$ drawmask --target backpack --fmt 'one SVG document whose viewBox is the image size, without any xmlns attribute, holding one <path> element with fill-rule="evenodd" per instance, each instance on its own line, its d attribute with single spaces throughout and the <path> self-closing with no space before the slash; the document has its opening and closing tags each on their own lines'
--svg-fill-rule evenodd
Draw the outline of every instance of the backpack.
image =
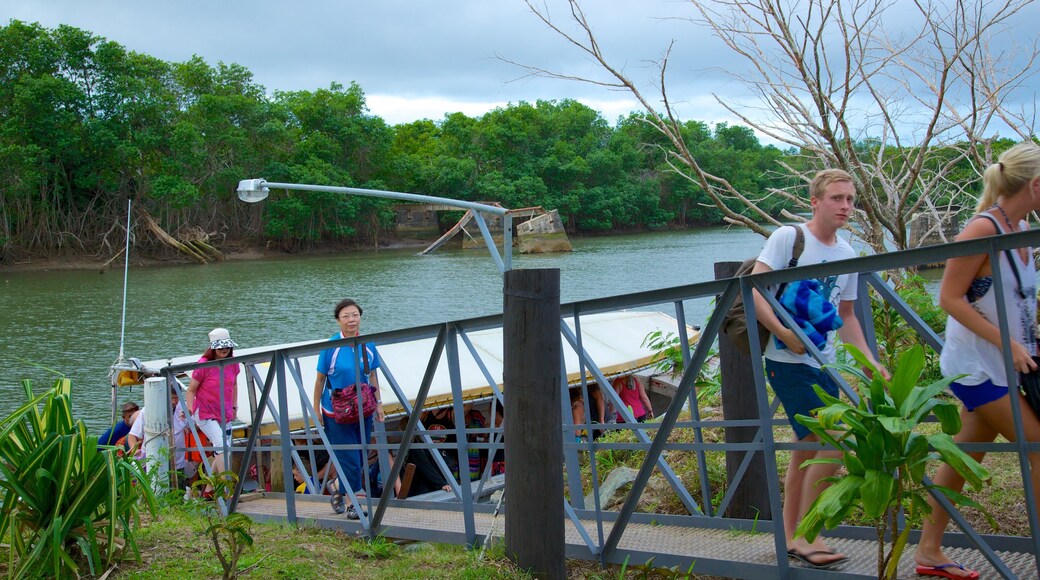
<svg viewBox="0 0 1040 580">
<path fill-rule="evenodd" d="M 721 331 L 727 335 L 738 350 L 745 354 L 750 354 L 750 344 L 745 310 L 742 295 L 738 294 L 732 306 L 723 319 Z M 791 226 L 795 228 L 796 234 L 792 250 L 792 257 L 788 264 L 788 268 L 795 267 L 804 249 L 804 233 L 801 227 Z M 756 256 L 743 261 L 733 277 L 740 277 L 751 273 L 757 260 Z M 764 349 L 770 334 L 767 328 L 759 321 L 758 326 L 760 344 Z M 786 282 L 778 288 L 776 295 L 778 298 L 785 290 Z"/>
</svg>

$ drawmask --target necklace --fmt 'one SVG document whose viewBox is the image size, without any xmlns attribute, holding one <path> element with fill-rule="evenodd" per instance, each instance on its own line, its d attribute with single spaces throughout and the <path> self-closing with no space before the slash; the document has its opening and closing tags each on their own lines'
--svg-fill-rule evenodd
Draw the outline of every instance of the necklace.
<svg viewBox="0 0 1040 580">
<path fill-rule="evenodd" d="M 991 208 L 996 208 L 1002 216 L 1010 232 L 1017 232 L 1018 230 L 1012 224 L 1007 214 L 1003 208 L 999 204 L 994 204 Z"/>
<path fill-rule="evenodd" d="M 997 209 L 1002 216 L 1010 231 L 1017 233 L 1018 229 L 1012 226 L 1010 219 L 1005 210 L 999 205 L 995 203 L 992 207 Z M 1023 261 L 1027 260 L 1028 253 L 1023 254 L 1023 250 L 1018 250 L 1017 252 Z M 1010 261 L 1012 256 L 1009 250 L 1007 255 Z M 1014 266 L 1013 261 L 1011 266 Z M 1019 291 L 1021 294 L 1021 289 Z"/>
</svg>

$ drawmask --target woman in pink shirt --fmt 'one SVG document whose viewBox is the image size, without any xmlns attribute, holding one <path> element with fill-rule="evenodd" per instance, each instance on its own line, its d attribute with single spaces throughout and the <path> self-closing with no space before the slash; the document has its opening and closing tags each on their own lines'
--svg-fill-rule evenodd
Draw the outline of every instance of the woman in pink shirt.
<svg viewBox="0 0 1040 580">
<path fill-rule="evenodd" d="M 631 409 L 633 416 L 637 422 L 644 422 L 649 419 L 653 418 L 652 406 L 643 385 L 635 375 L 626 375 L 615 378 L 612 385 L 622 402 Z M 619 411 L 616 418 L 620 422 L 626 422 Z"/>
<path fill-rule="evenodd" d="M 186 401 L 198 429 L 204 433 L 214 447 L 221 448 L 225 445 L 225 437 L 229 430 L 229 423 L 237 417 L 237 377 L 240 371 L 240 365 L 232 364 L 221 367 L 207 367 L 194 370 L 186 395 Z M 238 346 L 230 337 L 228 329 L 217 328 L 209 333 L 210 342 L 209 347 L 198 362 L 207 362 L 232 357 L 234 347 Z M 223 453 L 218 453 L 213 457 L 212 468 L 213 475 L 225 471 Z"/>
</svg>

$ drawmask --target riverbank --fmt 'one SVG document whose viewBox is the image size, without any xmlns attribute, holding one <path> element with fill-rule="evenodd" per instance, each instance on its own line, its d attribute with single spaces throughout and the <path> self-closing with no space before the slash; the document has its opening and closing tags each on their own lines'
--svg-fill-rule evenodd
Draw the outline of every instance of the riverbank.
<svg viewBox="0 0 1040 580">
<path fill-rule="evenodd" d="M 235 262 L 285 258 L 292 256 L 322 256 L 386 250 L 414 249 L 418 252 L 430 245 L 435 240 L 390 236 L 384 236 L 375 244 L 353 244 L 338 242 L 325 242 L 298 249 L 288 249 L 269 243 L 247 240 L 228 241 L 215 247 L 224 255 L 225 262 Z M 121 270 L 124 264 L 121 248 L 116 255 L 99 255 L 86 252 L 69 251 L 53 255 L 32 255 L 14 252 L 0 255 L 0 274 L 11 273 L 57 271 L 95 271 L 103 273 L 109 270 Z M 151 246 L 144 248 L 131 248 L 130 265 L 134 267 L 154 267 L 188 265 L 199 263 L 183 254 L 179 254 L 166 247 Z M 651 233 L 661 231 L 635 227 L 631 227 L 602 232 L 588 232 L 577 234 L 568 234 L 572 239 L 599 238 Z M 668 228 L 667 231 L 690 231 L 703 227 L 717 227 L 706 225 L 700 225 L 683 228 Z M 452 242 L 445 247 L 458 247 L 460 242 Z"/>
<path fill-rule="evenodd" d="M 291 256 L 320 256 L 379 250 L 393 250 L 413 248 L 420 250 L 431 243 L 425 240 L 395 238 L 373 246 L 362 246 L 338 243 L 327 243 L 295 251 L 289 251 L 260 243 L 240 242 L 222 245 L 218 249 L 223 253 L 225 262 L 236 262 L 283 258 Z M 101 273 L 111 270 L 121 270 L 124 263 L 121 252 L 115 257 L 99 257 L 93 254 L 72 252 L 59 255 L 27 257 L 0 263 L 0 274 L 53 271 L 97 271 Z M 187 256 L 163 249 L 138 252 L 131 248 L 130 266 L 135 267 L 156 267 L 198 264 Z"/>
</svg>

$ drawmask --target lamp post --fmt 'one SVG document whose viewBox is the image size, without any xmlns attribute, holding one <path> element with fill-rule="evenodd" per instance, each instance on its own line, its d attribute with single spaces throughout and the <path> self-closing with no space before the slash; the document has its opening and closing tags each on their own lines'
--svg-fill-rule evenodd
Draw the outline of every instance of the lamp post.
<svg viewBox="0 0 1040 580">
<path fill-rule="evenodd" d="M 508 209 L 484 204 L 417 194 L 346 187 L 268 182 L 262 178 L 241 180 L 237 189 L 238 199 L 250 203 L 255 203 L 266 199 L 271 188 L 281 189 L 338 193 L 425 203 L 441 204 L 471 211 L 495 263 L 501 273 L 511 270 L 512 236 L 512 219 Z M 503 246 L 500 254 L 488 229 L 482 213 L 487 213 L 501 216 L 503 223 Z"/>
</svg>

